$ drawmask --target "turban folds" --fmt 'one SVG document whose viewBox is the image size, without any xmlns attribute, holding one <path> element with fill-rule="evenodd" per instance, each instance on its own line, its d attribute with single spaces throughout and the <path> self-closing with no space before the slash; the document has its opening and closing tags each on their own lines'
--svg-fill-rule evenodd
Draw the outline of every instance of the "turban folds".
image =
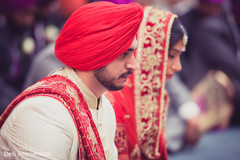
<svg viewBox="0 0 240 160">
<path fill-rule="evenodd" d="M 95 70 L 100 68 L 108 64 L 125 52 L 129 49 L 141 23 L 143 16 L 143 12 L 142 8 L 139 4 L 135 3 L 125 4 L 114 4 L 110 2 L 94 2 L 88 4 L 81 7 L 72 14 L 69 18 L 65 24 L 56 41 L 55 46 L 55 55 L 60 61 L 66 65 L 79 70 L 84 71 L 91 70 Z"/>
</svg>

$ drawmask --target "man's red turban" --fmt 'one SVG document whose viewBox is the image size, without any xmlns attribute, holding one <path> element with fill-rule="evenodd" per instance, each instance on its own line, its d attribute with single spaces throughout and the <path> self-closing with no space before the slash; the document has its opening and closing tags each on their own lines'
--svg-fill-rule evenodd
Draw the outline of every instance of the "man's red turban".
<svg viewBox="0 0 240 160">
<path fill-rule="evenodd" d="M 108 64 L 125 52 L 129 49 L 139 27 L 143 17 L 143 13 L 142 6 L 136 3 L 124 4 L 114 4 L 110 2 L 95 2 L 87 4 L 81 7 L 72 14 L 69 18 L 65 24 L 56 41 L 55 48 L 55 55 L 60 61 L 66 65 L 79 70 L 84 71 L 91 70 L 95 70 L 100 68 Z"/>
</svg>

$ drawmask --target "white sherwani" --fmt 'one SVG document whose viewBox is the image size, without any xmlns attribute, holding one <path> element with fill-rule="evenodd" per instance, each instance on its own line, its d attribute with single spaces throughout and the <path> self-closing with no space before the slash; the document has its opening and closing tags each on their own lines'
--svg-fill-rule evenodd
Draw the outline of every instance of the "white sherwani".
<svg viewBox="0 0 240 160">
<path fill-rule="evenodd" d="M 13 111 L 5 122 L 0 131 L 0 159 L 3 160 L 15 159 L 34 160 L 42 159 L 57 160 L 74 160 L 78 159 L 78 134 L 75 125 L 69 112 L 61 102 L 53 98 L 44 96 L 38 96 L 29 98 L 21 102 Z M 90 91 L 73 70 L 69 68 L 65 68 L 64 70 L 58 71 L 54 74 L 59 74 L 65 76 L 74 82 L 80 89 L 87 103 L 92 114 L 93 119 L 98 130 L 103 146 L 105 154 L 107 160 L 117 160 L 117 150 L 114 143 L 116 125 L 116 121 L 114 111 L 109 101 L 102 95 L 100 98 L 99 108 L 97 111 L 97 97 Z"/>
</svg>

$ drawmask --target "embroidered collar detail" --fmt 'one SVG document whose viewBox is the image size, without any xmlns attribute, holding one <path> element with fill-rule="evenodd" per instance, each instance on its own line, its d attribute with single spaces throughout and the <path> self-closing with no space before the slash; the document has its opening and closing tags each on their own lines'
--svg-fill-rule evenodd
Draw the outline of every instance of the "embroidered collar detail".
<svg viewBox="0 0 240 160">
<path fill-rule="evenodd" d="M 66 77 L 76 84 L 78 88 L 79 88 L 83 95 L 85 100 L 86 101 L 89 108 L 96 110 L 98 107 L 98 109 L 102 109 L 102 96 L 100 96 L 100 100 L 98 105 L 98 99 L 94 94 L 85 84 L 72 68 L 68 67 L 63 67 L 62 70 L 56 72 L 56 74 L 59 74 L 65 77 Z"/>
</svg>

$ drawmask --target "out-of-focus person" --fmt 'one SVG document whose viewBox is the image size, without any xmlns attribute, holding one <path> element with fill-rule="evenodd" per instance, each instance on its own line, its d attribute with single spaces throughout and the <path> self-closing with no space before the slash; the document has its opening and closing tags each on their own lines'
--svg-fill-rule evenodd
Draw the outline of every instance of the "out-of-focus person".
<svg viewBox="0 0 240 160">
<path fill-rule="evenodd" d="M 225 128 L 230 125 L 240 123 L 240 119 L 233 115 L 238 112 L 233 112 L 233 110 L 237 111 L 240 103 L 239 100 L 240 90 L 239 86 L 240 80 L 240 62 L 237 60 L 238 46 L 236 39 L 236 35 L 231 25 L 233 25 L 229 19 L 229 14 L 226 9 L 226 5 L 227 1 L 221 0 L 199 0 L 198 8 L 193 8 L 191 11 L 180 17 L 189 34 L 189 42 L 185 53 L 181 58 L 183 66 L 183 70 L 180 72 L 180 76 L 183 81 L 193 93 L 194 98 L 200 107 L 201 111 L 205 113 L 214 111 L 211 109 L 215 108 L 215 117 L 219 122 L 219 126 L 215 121 L 213 125 L 209 120 L 209 125 L 206 124 L 206 130 L 217 128 Z M 226 116 L 221 121 L 218 116 L 217 112 L 225 112 Z M 222 107 L 225 103 L 217 104 L 225 100 L 229 107 Z M 212 86 L 212 92 L 209 91 L 209 86 Z M 227 79 L 226 85 L 224 81 Z M 215 82 L 221 82 L 219 83 L 213 83 Z"/>
<path fill-rule="evenodd" d="M 75 0 L 53 0 L 53 2 L 47 7 L 51 7 L 52 3 L 55 4 L 56 2 L 58 6 L 56 11 L 47 20 L 46 24 L 43 24 L 44 27 L 45 25 L 46 35 L 51 42 L 38 53 L 34 58 L 25 80 L 24 82 L 23 89 L 25 89 L 30 86 L 32 85 L 41 79 L 47 76 L 54 70 L 60 68 L 63 64 L 58 60 L 54 54 L 55 39 L 56 37 L 59 33 L 66 21 L 69 16 L 78 8 L 85 4 L 90 3 L 86 0 L 77 1 Z M 49 11 L 48 10 L 47 14 L 43 14 L 45 15 L 49 15 Z M 45 19 L 45 16 L 41 18 L 41 19 Z M 49 5 L 49 2 L 45 2 L 48 4 Z"/>
<path fill-rule="evenodd" d="M 39 42 L 35 40 L 39 39 L 36 34 L 37 30 L 35 27 L 35 13 L 37 6 L 38 0 L 24 0 L 20 1 L 16 0 L 1 0 L 0 3 L 1 10 L 0 29 L 0 66 L 0 103 L 0 112 L 1 114 L 6 107 L 21 91 L 24 80 L 27 73 L 33 57 L 37 52 L 37 51 L 43 47 Z"/>
</svg>

